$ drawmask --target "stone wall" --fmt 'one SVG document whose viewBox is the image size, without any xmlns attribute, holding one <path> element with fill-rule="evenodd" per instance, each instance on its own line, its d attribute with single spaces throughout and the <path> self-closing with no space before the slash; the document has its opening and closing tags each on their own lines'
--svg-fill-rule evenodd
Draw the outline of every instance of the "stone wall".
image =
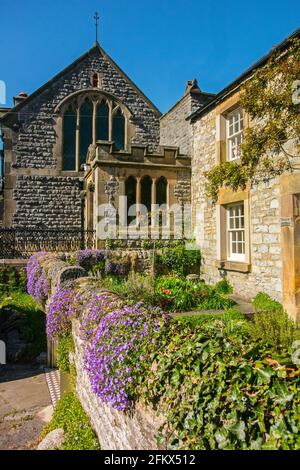
<svg viewBox="0 0 300 470">
<path fill-rule="evenodd" d="M 193 129 L 190 122 L 185 119 L 193 112 L 208 103 L 211 99 L 212 95 L 203 93 L 199 89 L 195 80 L 191 82 L 192 89 L 187 88 L 186 93 L 170 110 L 161 117 L 160 122 L 160 145 L 170 145 L 180 147 L 180 152 L 187 155 L 191 155 L 193 144 Z"/>
<path fill-rule="evenodd" d="M 18 176 L 16 180 L 16 184 L 14 192 L 14 198 L 16 201 L 16 210 L 13 220 L 13 225 L 22 227 L 24 226 L 32 228 L 60 228 L 64 229 L 71 228 L 77 228 L 81 226 L 81 206 L 82 202 L 80 196 L 81 188 L 82 184 L 78 178 L 63 177 L 31 176 Z"/>
<path fill-rule="evenodd" d="M 117 411 L 102 401 L 92 392 L 89 380 L 84 370 L 84 343 L 81 333 L 81 324 L 87 313 L 85 307 L 93 295 L 101 296 L 101 294 L 110 295 L 110 302 L 115 304 L 118 309 L 123 303 L 117 295 L 109 293 L 101 288 L 98 281 L 89 277 L 83 269 L 75 266 L 70 266 L 58 257 L 51 258 L 47 255 L 42 263 L 44 272 L 49 280 L 51 285 L 50 292 L 53 294 L 57 288 L 72 280 L 75 288 L 84 299 L 84 305 L 79 319 L 72 320 L 72 329 L 75 351 L 69 355 L 76 368 L 76 391 L 83 407 L 90 419 L 93 427 L 98 437 L 102 450 L 152 450 L 166 448 L 166 443 L 158 447 L 155 437 L 164 421 L 163 417 L 158 417 L 155 411 L 138 403 L 128 412 Z M 52 349 L 50 356 L 56 355 Z"/>
<path fill-rule="evenodd" d="M 132 411 L 126 413 L 117 411 L 105 403 L 101 402 L 99 398 L 92 392 L 89 380 L 84 370 L 83 359 L 83 342 L 80 338 L 80 325 L 79 321 L 73 321 L 73 335 L 75 350 L 73 357 L 76 367 L 77 374 L 76 383 L 76 390 L 79 398 L 84 409 L 91 420 L 91 423 L 98 437 L 102 450 L 153 450 L 158 448 L 155 437 L 162 423 L 162 419 L 157 417 L 155 412 L 139 404 L 137 404 Z"/>
<path fill-rule="evenodd" d="M 192 158 L 192 194 L 193 216 L 195 224 L 195 236 L 200 245 L 202 256 L 202 277 L 209 283 L 213 283 L 221 279 L 221 274 L 225 274 L 238 294 L 246 298 L 251 298 L 261 291 L 265 292 L 282 302 L 282 266 L 280 240 L 279 181 L 276 177 L 268 183 L 261 183 L 251 188 L 249 195 L 249 206 L 250 272 L 246 273 L 228 270 L 224 273 L 217 268 L 215 263 L 218 259 L 217 205 L 211 203 L 205 192 L 206 179 L 204 173 L 212 168 L 216 163 L 216 122 L 215 111 L 213 110 L 194 123 L 194 150 Z"/>
</svg>

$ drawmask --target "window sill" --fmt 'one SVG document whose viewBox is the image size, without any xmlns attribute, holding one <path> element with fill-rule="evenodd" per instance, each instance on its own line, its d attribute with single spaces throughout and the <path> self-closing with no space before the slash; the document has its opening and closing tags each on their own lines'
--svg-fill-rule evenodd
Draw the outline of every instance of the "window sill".
<svg viewBox="0 0 300 470">
<path fill-rule="evenodd" d="M 219 260 L 215 261 L 215 266 L 220 270 L 232 271 L 244 273 L 249 273 L 251 270 L 251 264 L 244 262 L 233 261 L 223 260 Z"/>
</svg>

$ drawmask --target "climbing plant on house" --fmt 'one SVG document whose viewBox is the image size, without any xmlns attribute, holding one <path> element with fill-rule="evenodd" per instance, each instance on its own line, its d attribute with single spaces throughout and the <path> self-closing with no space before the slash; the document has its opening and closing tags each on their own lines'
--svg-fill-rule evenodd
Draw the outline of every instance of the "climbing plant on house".
<svg viewBox="0 0 300 470">
<path fill-rule="evenodd" d="M 241 146 L 241 154 L 240 161 L 222 162 L 206 173 L 208 179 L 207 188 L 208 195 L 216 200 L 219 188 L 225 186 L 235 190 L 239 188 L 244 189 L 248 181 L 253 182 L 263 181 L 287 171 L 293 171 L 299 163 L 296 158 L 300 156 L 299 140 L 300 130 L 300 102 L 299 93 L 300 85 L 299 81 L 300 73 L 300 39 L 292 39 L 285 50 L 274 50 L 266 64 L 255 70 L 251 78 L 244 83 L 241 88 L 241 105 L 250 118 L 251 126 L 244 131 L 244 140 Z"/>
</svg>

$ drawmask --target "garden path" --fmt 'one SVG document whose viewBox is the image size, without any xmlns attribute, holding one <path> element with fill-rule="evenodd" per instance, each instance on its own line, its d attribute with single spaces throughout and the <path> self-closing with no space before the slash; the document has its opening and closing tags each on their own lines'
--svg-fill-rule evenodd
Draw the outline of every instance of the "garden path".
<svg viewBox="0 0 300 470">
<path fill-rule="evenodd" d="M 45 377 L 44 370 L 39 366 L 14 364 L 12 365 L 0 366 L 0 450 L 32 450 L 36 448 L 41 430 L 51 418 L 53 409 L 50 396 Z"/>
</svg>

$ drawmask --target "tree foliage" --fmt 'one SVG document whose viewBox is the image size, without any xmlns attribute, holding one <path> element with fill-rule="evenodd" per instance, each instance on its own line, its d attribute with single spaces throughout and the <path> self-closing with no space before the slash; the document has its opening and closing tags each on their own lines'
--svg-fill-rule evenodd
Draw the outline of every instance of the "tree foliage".
<svg viewBox="0 0 300 470">
<path fill-rule="evenodd" d="M 293 171 L 297 164 L 297 159 L 300 155 L 299 139 L 300 131 L 300 39 L 292 39 L 284 51 L 274 50 L 266 64 L 255 70 L 252 76 L 241 86 L 241 105 L 250 118 L 250 125 L 244 132 L 244 139 L 241 149 L 241 157 L 239 162 L 225 162 L 218 165 L 206 174 L 208 179 L 207 192 L 213 199 L 217 198 L 218 189 L 223 185 L 234 190 L 238 188 L 244 189 L 247 180 L 254 182 L 267 180 L 286 171 Z"/>
</svg>

